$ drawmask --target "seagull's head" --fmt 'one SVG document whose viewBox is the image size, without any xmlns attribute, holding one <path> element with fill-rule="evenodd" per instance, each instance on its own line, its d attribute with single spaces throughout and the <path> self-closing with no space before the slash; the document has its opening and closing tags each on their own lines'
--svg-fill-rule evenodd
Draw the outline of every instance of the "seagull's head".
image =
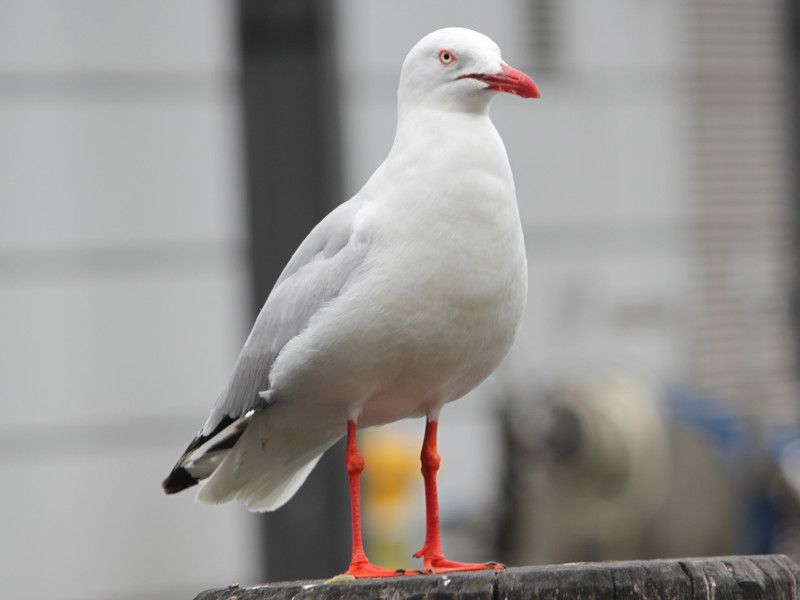
<svg viewBox="0 0 800 600">
<path fill-rule="evenodd" d="M 454 111 L 475 112 L 484 112 L 497 92 L 506 92 L 526 98 L 540 98 L 540 92 L 530 76 L 510 66 L 503 61 L 498 45 L 488 37 L 470 29 L 453 27 L 436 30 L 422 38 L 409 52 L 403 64 L 398 93 L 398 100 L 401 110 L 422 106 Z"/>
</svg>

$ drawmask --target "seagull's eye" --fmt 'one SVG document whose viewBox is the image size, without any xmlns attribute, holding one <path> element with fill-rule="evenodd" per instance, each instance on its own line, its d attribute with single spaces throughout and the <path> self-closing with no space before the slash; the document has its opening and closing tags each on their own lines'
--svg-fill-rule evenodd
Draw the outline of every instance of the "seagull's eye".
<svg viewBox="0 0 800 600">
<path fill-rule="evenodd" d="M 455 55 L 452 51 L 445 49 L 441 49 L 438 54 L 438 58 L 442 65 L 448 66 L 456 61 L 457 59 Z"/>
</svg>

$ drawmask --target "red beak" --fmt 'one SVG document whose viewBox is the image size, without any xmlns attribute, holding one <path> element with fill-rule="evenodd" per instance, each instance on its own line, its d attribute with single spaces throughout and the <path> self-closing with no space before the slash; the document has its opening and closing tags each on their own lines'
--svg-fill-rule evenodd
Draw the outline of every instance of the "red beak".
<svg viewBox="0 0 800 600">
<path fill-rule="evenodd" d="M 468 78 L 474 78 L 489 84 L 486 89 L 510 93 L 526 98 L 541 98 L 540 91 L 530 76 L 503 63 L 501 72 L 496 74 L 470 74 L 459 77 L 459 79 Z"/>
</svg>

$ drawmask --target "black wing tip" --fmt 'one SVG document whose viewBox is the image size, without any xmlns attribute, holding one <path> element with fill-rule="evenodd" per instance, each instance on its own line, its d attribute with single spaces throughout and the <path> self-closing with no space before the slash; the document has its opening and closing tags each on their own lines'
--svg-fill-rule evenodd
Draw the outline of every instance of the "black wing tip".
<svg viewBox="0 0 800 600">
<path fill-rule="evenodd" d="M 192 441 L 184 452 L 177 465 L 162 483 L 162 488 L 166 494 L 173 494 L 198 484 L 200 480 L 190 474 L 181 464 L 188 455 L 199 448 L 209 440 L 220 434 L 225 428 L 238 421 L 236 430 L 209 448 L 208 452 L 230 450 L 240 438 L 249 423 L 252 409 L 240 419 L 225 415 L 209 434 L 199 433 Z M 203 480 L 208 475 L 200 475 Z"/>
<path fill-rule="evenodd" d="M 199 480 L 194 477 L 183 467 L 176 467 L 162 483 L 162 488 L 166 494 L 173 494 L 193 486 L 199 483 Z"/>
<path fill-rule="evenodd" d="M 208 452 L 212 452 L 226 450 L 230 450 L 236 443 L 241 437 L 244 432 L 245 427 L 226 437 L 221 440 L 210 448 L 209 448 Z"/>
</svg>

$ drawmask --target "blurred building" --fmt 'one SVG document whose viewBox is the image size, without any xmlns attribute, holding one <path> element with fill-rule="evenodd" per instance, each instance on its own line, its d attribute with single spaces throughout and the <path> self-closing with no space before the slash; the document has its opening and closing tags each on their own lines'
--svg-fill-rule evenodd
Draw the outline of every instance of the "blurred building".
<svg viewBox="0 0 800 600">
<path fill-rule="evenodd" d="M 411 42 L 437 26 L 462 25 L 483 31 L 500 43 L 507 61 L 533 74 L 544 96 L 532 104 L 501 96 L 493 105 L 493 118 L 505 141 L 515 176 L 529 259 L 529 302 L 525 321 L 512 355 L 492 381 L 442 413 L 443 513 L 456 552 L 474 560 L 487 558 L 493 524 L 488 522 L 508 498 L 497 474 L 506 466 L 498 452 L 497 406 L 510 398 L 512 417 L 530 425 L 529 436 L 545 436 L 551 417 L 543 400 L 552 390 L 584 383 L 586 378 L 624 375 L 649 386 L 650 399 L 666 401 L 665 390 L 675 385 L 705 394 L 762 440 L 762 452 L 772 428 L 797 422 L 796 331 L 791 312 L 794 255 L 792 189 L 793 107 L 790 94 L 793 70 L 789 2 L 756 0 L 677 2 L 538 0 L 493 3 L 491 12 L 484 3 L 406 3 L 390 5 L 353 0 L 339 3 L 338 16 L 346 188 L 352 194 L 379 163 L 392 141 L 398 61 Z M 667 465 L 641 463 L 640 469 L 661 472 L 661 501 L 698 507 L 696 513 L 720 517 L 703 529 L 675 526 L 676 520 L 654 506 L 649 522 L 633 520 L 630 496 L 605 523 L 599 503 L 576 505 L 576 514 L 588 510 L 594 534 L 565 540 L 564 551 L 552 545 L 545 522 L 556 532 L 570 517 L 563 501 L 571 488 L 538 476 L 539 495 L 525 495 L 537 523 L 524 534 L 542 537 L 541 551 L 515 554 L 530 561 L 646 556 L 741 549 L 746 516 L 732 508 L 725 491 L 765 482 L 734 482 L 707 438 L 671 423 L 666 405 L 651 430 L 660 431 Z M 625 398 L 602 393 L 589 404 L 607 403 L 611 415 L 625 405 Z M 627 546 L 601 533 L 626 518 Z M 708 483 L 691 497 L 671 489 L 692 481 Z M 393 426 L 418 441 L 422 424 L 413 422 Z M 636 436 L 633 413 L 619 433 Z M 653 533 L 653 521 L 661 519 L 663 533 Z M 742 478 L 756 475 L 742 464 Z"/>
<path fill-rule="evenodd" d="M 496 39 L 509 63 L 533 74 L 544 96 L 538 101 L 499 97 L 492 111 L 514 170 L 529 258 L 529 305 L 517 345 L 499 372 L 479 390 L 442 412 L 440 481 L 446 550 L 455 560 L 489 560 L 507 493 L 500 408 L 509 406 L 529 437 L 545 435 L 552 392 L 608 372 L 650 387 L 637 396 L 620 391 L 607 415 L 615 427 L 629 425 L 624 398 L 650 398 L 672 385 L 701 392 L 759 435 L 797 422 L 796 348 L 790 301 L 794 292 L 795 97 L 789 94 L 797 69 L 789 0 L 632 0 L 372 1 L 366 0 L 258 2 L 0 0 L 0 449 L 0 467 L 7 491 L 0 496 L 0 579 L 15 598 L 185 598 L 205 587 L 264 577 L 263 522 L 239 506 L 209 507 L 196 504 L 190 494 L 164 499 L 158 484 L 225 382 L 258 302 L 295 242 L 327 208 L 355 193 L 388 152 L 395 126 L 395 93 L 402 58 L 418 38 L 439 27 L 461 24 Z M 400 562 L 422 543 L 422 484 L 409 475 L 409 463 L 423 436 L 421 420 L 372 431 L 366 458 L 396 471 L 404 486 L 373 477 L 367 523 L 378 552 Z M 346 475 L 330 460 L 306 495 L 270 520 L 265 543 L 273 549 L 315 509 L 325 488 L 325 506 L 347 518 L 331 482 Z M 694 464 L 696 477 L 717 482 L 701 500 L 712 515 L 715 490 L 735 489 L 710 454 L 700 463 L 695 455 L 671 458 Z M 641 421 L 666 446 L 682 436 L 664 424 L 670 412 L 641 401 Z M 318 81 L 328 82 L 329 105 L 314 104 L 292 145 L 286 129 Z M 539 519 L 566 488 L 570 468 L 564 467 L 557 486 L 539 487 L 530 532 L 544 531 Z M 585 525 L 606 542 L 592 557 L 639 551 L 643 547 L 602 536 L 602 522 Z M 515 549 L 524 560 L 573 560 L 581 542 L 552 551 Z M 338 528 L 314 531 L 332 545 L 347 545 Z M 645 500 L 639 515 L 656 515 L 662 505 L 637 487 Z M 274 73 L 299 68 L 293 92 Z M 660 549 L 697 549 L 673 535 Z M 313 28 L 286 29 L 269 11 Z M 605 388 L 585 401 L 593 411 L 610 392 Z M 670 471 L 674 489 L 696 480 Z M 733 544 L 725 528 L 713 531 L 720 544 Z M 381 515 L 396 506 L 404 522 Z M 300 160 L 314 177 L 296 177 Z M 608 523 L 634 527 L 611 512 Z M 284 562 L 300 565 L 301 555 L 289 554 Z"/>
</svg>

